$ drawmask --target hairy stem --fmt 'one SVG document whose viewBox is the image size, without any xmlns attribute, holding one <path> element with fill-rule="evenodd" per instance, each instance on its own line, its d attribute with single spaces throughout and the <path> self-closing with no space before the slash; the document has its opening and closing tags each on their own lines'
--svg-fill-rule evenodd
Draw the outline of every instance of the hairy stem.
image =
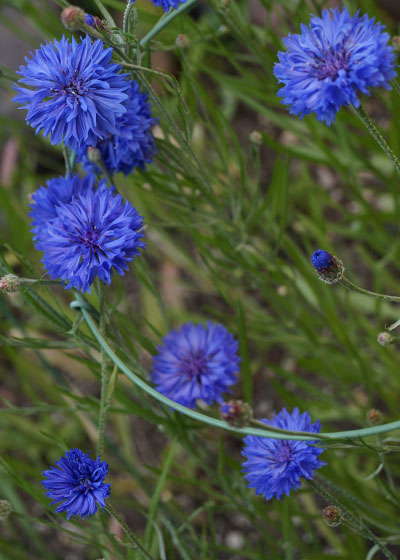
<svg viewBox="0 0 400 560">
<path fill-rule="evenodd" d="M 120 525 L 125 533 L 133 548 L 138 550 L 146 560 L 154 560 L 147 550 L 143 546 L 128 526 L 121 517 L 116 511 L 111 504 L 107 503 L 104 508 Z"/>
<path fill-rule="evenodd" d="M 101 361 L 101 386 L 100 407 L 98 423 L 98 438 L 96 455 L 101 457 L 104 447 L 104 440 L 105 418 L 108 406 L 106 404 L 108 379 L 107 374 L 107 356 L 103 345 L 100 345 Z M 98 278 L 97 280 L 97 288 L 99 300 L 99 331 L 104 338 L 106 325 L 105 310 L 104 285 Z"/>
<path fill-rule="evenodd" d="M 389 146 L 372 121 L 366 112 L 364 107 L 360 104 L 358 108 L 355 108 L 353 105 L 354 110 L 367 129 L 374 138 L 378 144 L 389 158 L 394 166 L 396 170 L 400 176 L 400 161 Z"/>
<path fill-rule="evenodd" d="M 343 276 L 339 282 L 347 288 L 358 293 L 379 299 L 382 299 L 387 301 L 396 302 L 400 302 L 400 296 L 394 296 L 370 291 L 360 287 L 353 283 L 347 277 Z"/>
</svg>

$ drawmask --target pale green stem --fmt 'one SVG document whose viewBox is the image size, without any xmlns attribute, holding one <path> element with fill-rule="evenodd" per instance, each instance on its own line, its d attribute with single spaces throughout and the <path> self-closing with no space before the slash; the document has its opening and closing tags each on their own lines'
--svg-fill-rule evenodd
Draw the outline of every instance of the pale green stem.
<svg viewBox="0 0 400 560">
<path fill-rule="evenodd" d="M 75 292 L 75 296 L 76 300 L 71 303 L 71 307 L 80 310 L 92 333 L 114 364 L 136 385 L 145 392 L 160 402 L 194 419 L 206 424 L 243 435 L 252 435 L 274 439 L 291 440 L 297 440 L 313 442 L 322 439 L 332 439 L 330 440 L 360 438 L 382 433 L 386 433 L 400 429 L 400 421 L 396 421 L 391 423 L 360 429 L 337 432 L 314 434 L 306 436 L 300 435 L 295 431 L 290 434 L 264 429 L 245 427 L 247 428 L 238 428 L 230 425 L 223 421 L 205 415 L 182 405 L 166 397 L 150 386 L 136 374 L 130 370 L 126 364 L 117 356 L 100 333 L 90 315 L 87 309 L 89 305 L 79 292 Z"/>
<path fill-rule="evenodd" d="M 107 371 L 107 359 L 104 347 L 100 344 L 101 362 L 101 386 L 100 407 L 98 423 L 98 438 L 96 455 L 101 457 L 104 447 L 104 438 L 105 420 L 106 412 L 108 407 L 106 402 L 107 396 L 107 386 L 108 382 Z M 105 309 L 104 284 L 97 278 L 97 288 L 99 300 L 99 327 L 102 338 L 104 337 L 106 328 Z"/>
<path fill-rule="evenodd" d="M 150 40 L 170 23 L 175 18 L 195 4 L 197 0 L 188 0 L 178 8 L 174 10 L 167 14 L 167 16 L 160 19 L 150 32 L 149 32 L 141 39 L 140 44 L 143 48 Z"/>
<path fill-rule="evenodd" d="M 395 296 L 373 292 L 360 287 L 350 281 L 347 277 L 343 276 L 339 282 L 347 288 L 358 293 L 379 299 L 382 299 L 388 301 L 400 303 L 400 296 Z"/>
<path fill-rule="evenodd" d="M 400 162 L 376 127 L 366 112 L 363 106 L 360 104 L 358 108 L 353 107 L 357 115 L 382 149 L 389 158 L 397 171 L 400 175 Z"/>
<path fill-rule="evenodd" d="M 116 511 L 111 504 L 107 503 L 104 508 L 119 524 L 125 533 L 133 548 L 138 550 L 146 560 L 154 560 L 152 557 L 142 545 L 138 539 Z"/>
</svg>

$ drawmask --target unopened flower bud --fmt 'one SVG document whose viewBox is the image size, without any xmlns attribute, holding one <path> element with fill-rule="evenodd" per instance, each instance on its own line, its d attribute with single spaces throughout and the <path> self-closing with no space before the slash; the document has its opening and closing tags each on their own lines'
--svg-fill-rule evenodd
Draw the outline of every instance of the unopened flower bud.
<svg viewBox="0 0 400 560">
<path fill-rule="evenodd" d="M 220 411 L 221 417 L 224 421 L 233 426 L 237 427 L 241 427 L 245 426 L 249 424 L 253 416 L 252 410 L 249 404 L 244 402 L 240 400 L 232 400 L 223 403 L 220 407 Z"/>
<path fill-rule="evenodd" d="M 5 500 L 0 500 L 0 521 L 4 521 L 8 518 L 12 511 L 12 507 L 9 501 Z"/>
<path fill-rule="evenodd" d="M 63 9 L 61 13 L 61 20 L 63 24 L 68 30 L 73 31 L 83 28 L 82 27 L 85 23 L 85 12 L 80 8 L 76 6 L 70 6 Z"/>
<path fill-rule="evenodd" d="M 20 281 L 18 277 L 13 274 L 8 274 L 0 278 L 0 290 L 4 291 L 8 293 L 15 293 L 19 291 Z"/>
<path fill-rule="evenodd" d="M 339 282 L 343 277 L 345 268 L 342 261 L 335 256 L 332 256 L 329 252 L 322 250 L 316 250 L 311 257 L 311 261 L 321 280 L 328 284 L 333 284 Z"/>
<path fill-rule="evenodd" d="M 262 141 L 262 137 L 260 132 L 255 130 L 250 133 L 249 138 L 252 143 L 258 146 L 261 145 Z"/>
<path fill-rule="evenodd" d="M 102 162 L 102 156 L 100 151 L 98 148 L 91 146 L 90 145 L 87 149 L 86 155 L 89 161 L 95 164 L 100 165 Z"/>
<path fill-rule="evenodd" d="M 176 38 L 176 45 L 181 48 L 186 48 L 190 46 L 190 41 L 188 37 L 184 34 L 179 34 Z"/>
<path fill-rule="evenodd" d="M 392 40 L 392 44 L 394 48 L 396 51 L 400 51 L 400 36 L 396 35 L 397 36 L 393 36 Z"/>
<path fill-rule="evenodd" d="M 332 505 L 328 505 L 323 511 L 323 518 L 326 524 L 331 527 L 335 527 L 340 525 L 343 519 L 343 514 L 341 510 L 337 507 Z"/>
<path fill-rule="evenodd" d="M 385 347 L 393 343 L 395 339 L 393 337 L 390 333 L 386 331 L 385 333 L 385 331 L 378 334 L 377 340 L 380 345 Z"/>
<path fill-rule="evenodd" d="M 378 425 L 382 424 L 383 420 L 383 417 L 382 412 L 376 409 L 372 409 L 367 412 L 366 416 L 366 420 L 367 424 L 371 426 Z"/>
</svg>

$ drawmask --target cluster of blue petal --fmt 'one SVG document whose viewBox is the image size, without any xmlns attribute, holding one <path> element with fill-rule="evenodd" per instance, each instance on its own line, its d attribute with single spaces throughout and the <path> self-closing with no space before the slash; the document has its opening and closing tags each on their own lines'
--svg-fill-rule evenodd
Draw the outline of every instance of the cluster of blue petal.
<svg viewBox="0 0 400 560">
<path fill-rule="evenodd" d="M 110 494 L 110 484 L 103 483 L 108 473 L 108 465 L 106 461 L 101 462 L 99 457 L 95 460 L 90 458 L 89 453 L 85 455 L 80 449 L 70 449 L 59 461 L 55 461 L 57 467 L 51 467 L 42 473 L 46 479 L 41 484 L 48 490 L 46 495 L 53 500 L 52 505 L 61 503 L 56 509 L 57 514 L 66 510 L 68 520 L 72 516 L 89 517 L 98 511 L 98 507 L 104 508 L 106 499 Z"/>
<path fill-rule="evenodd" d="M 47 225 L 57 217 L 56 207 L 60 205 L 68 204 L 80 193 L 84 193 L 88 190 L 93 190 L 95 186 L 95 176 L 91 174 L 84 177 L 76 175 L 65 177 L 54 178 L 47 181 L 46 186 L 42 186 L 33 193 L 32 198 L 30 216 L 32 219 L 32 231 L 34 234 L 34 240 L 42 240 L 47 238 Z M 98 187 L 105 188 L 105 183 L 103 180 Z"/>
<path fill-rule="evenodd" d="M 314 267 L 318 272 L 322 272 L 326 270 L 331 266 L 333 257 L 330 253 L 324 250 L 316 250 L 311 257 L 311 261 Z"/>
<path fill-rule="evenodd" d="M 95 189 L 93 180 L 89 178 L 81 179 L 76 176 L 51 180 L 46 190 L 43 186 L 33 197 L 30 214 L 33 219 L 36 248 L 44 253 L 42 261 L 51 278 L 64 280 L 67 288 L 75 287 L 83 292 L 90 291 L 90 287 L 96 277 L 109 285 L 114 270 L 121 275 L 128 269 L 128 265 L 145 245 L 143 241 L 143 219 L 129 202 L 124 203 L 122 197 L 114 192 L 114 187 L 107 188 L 104 180 L 100 182 L 99 188 Z M 64 199 L 58 204 L 56 193 L 57 188 Z M 65 200 L 70 194 L 72 199 Z"/>
<path fill-rule="evenodd" d="M 125 74 L 120 73 L 121 67 L 111 62 L 112 48 L 105 49 L 101 39 L 92 43 L 88 35 L 78 43 L 64 37 L 59 41 L 55 40 L 42 46 L 32 54 L 30 59 L 26 58 L 26 65 L 20 67 L 19 73 L 22 77 L 18 83 L 28 87 L 13 85 L 19 93 L 13 100 L 20 103 L 27 112 L 26 120 L 38 132 L 42 130 L 45 136 L 49 136 L 53 145 L 63 142 L 75 150 L 84 144 L 95 145 L 99 139 L 107 138 L 109 134 L 118 134 L 116 119 L 126 112 L 125 102 L 128 97 L 129 82 Z"/>
<path fill-rule="evenodd" d="M 241 453 L 248 459 L 243 464 L 243 469 L 250 488 L 254 488 L 256 494 L 261 494 L 268 500 L 275 496 L 278 500 L 285 494 L 289 496 L 290 490 L 296 490 L 301 487 L 300 477 L 311 480 L 314 476 L 314 471 L 325 465 L 318 457 L 325 449 L 310 445 L 310 442 L 273 439 L 249 435 L 244 438 L 245 447 Z M 319 433 L 321 427 L 319 422 L 311 423 L 310 415 L 306 412 L 301 415 L 297 406 L 290 415 L 285 408 L 274 416 L 273 420 L 261 419 L 267 425 L 293 431 L 304 431 L 314 433 Z"/>
<path fill-rule="evenodd" d="M 180 6 L 178 5 L 186 2 L 186 0 L 151 0 L 155 6 L 159 7 L 160 5 L 166 13 L 167 12 L 169 11 L 171 7 L 174 9 L 176 9 Z"/>
<path fill-rule="evenodd" d="M 384 26 L 366 15 L 360 17 L 358 11 L 352 18 L 346 7 L 341 12 L 337 9 L 323 11 L 322 18 L 312 16 L 309 27 L 301 24 L 301 34 L 290 35 L 283 40 L 288 52 L 278 52 L 279 62 L 275 64 L 274 73 L 280 83 L 285 84 L 278 93 L 283 99 L 283 103 L 290 106 L 290 113 L 302 116 L 315 112 L 319 121 L 324 121 L 329 125 L 334 121 L 336 112 L 344 105 L 359 106 L 358 92 L 369 94 L 369 87 L 381 86 L 390 90 L 389 81 L 396 76 L 394 49 L 388 45 L 389 34 L 383 31 Z"/>
<path fill-rule="evenodd" d="M 190 322 L 178 329 L 171 331 L 163 340 L 163 345 L 158 347 L 159 354 L 153 358 L 153 369 L 151 377 L 158 391 L 173 400 L 189 408 L 195 408 L 197 398 L 209 404 L 216 402 L 223 402 L 222 393 L 229 392 L 229 386 L 237 382 L 237 373 L 239 368 L 238 343 L 227 329 L 221 325 L 208 322 L 206 326 L 201 324 L 195 325 Z"/>
<path fill-rule="evenodd" d="M 116 172 L 122 172 L 126 175 L 130 174 L 136 166 L 144 170 L 146 163 L 151 163 L 155 149 L 154 141 L 151 130 L 157 120 L 152 117 L 150 105 L 146 93 L 141 93 L 139 85 L 136 81 L 130 81 L 130 86 L 127 92 L 129 98 L 123 103 L 127 111 L 116 119 L 116 126 L 119 134 L 110 134 L 105 138 L 97 143 L 95 147 L 100 151 L 103 163 L 109 173 Z M 89 171 L 101 171 L 98 167 L 87 158 L 87 146 L 83 146 L 78 153 L 78 160 L 83 162 L 85 169 Z"/>
</svg>

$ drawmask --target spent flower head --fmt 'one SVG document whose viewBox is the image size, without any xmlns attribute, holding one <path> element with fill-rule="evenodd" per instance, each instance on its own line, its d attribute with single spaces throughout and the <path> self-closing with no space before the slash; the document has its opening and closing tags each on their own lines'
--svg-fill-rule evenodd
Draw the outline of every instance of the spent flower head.
<svg viewBox="0 0 400 560">
<path fill-rule="evenodd" d="M 195 408 L 197 399 L 201 399 L 208 404 L 223 402 L 222 394 L 229 391 L 229 386 L 237 382 L 237 374 L 239 367 L 240 359 L 237 354 L 238 348 L 238 343 L 230 332 L 224 326 L 207 321 L 206 325 L 201 324 L 195 325 L 190 322 L 185 324 L 178 330 L 171 331 L 163 340 L 163 344 L 158 347 L 159 353 L 153 359 L 153 370 L 151 376 L 157 390 L 169 398 L 189 408 Z"/>
<path fill-rule="evenodd" d="M 45 479 L 42 484 L 47 490 L 46 496 L 54 500 L 51 504 L 60 504 L 56 509 L 56 513 L 67 512 L 67 520 L 72 516 L 89 517 L 98 511 L 98 507 L 103 509 L 105 505 L 105 500 L 110 494 L 110 484 L 103 483 L 108 473 L 108 465 L 106 461 L 100 461 L 100 456 L 95 460 L 91 459 L 89 452 L 85 455 L 80 449 L 70 449 L 59 461 L 55 461 L 57 468 L 52 466 L 43 472 Z"/>
<path fill-rule="evenodd" d="M 52 144 L 64 143 L 74 149 L 78 149 L 82 144 L 93 145 L 112 134 L 117 134 L 116 119 L 126 112 L 125 102 L 128 97 L 129 82 L 124 75 L 120 73 L 121 67 L 111 62 L 113 50 L 109 48 L 105 49 L 101 40 L 92 42 L 87 34 L 79 43 L 74 39 L 63 38 L 43 45 L 26 59 L 26 65 L 20 67 L 19 73 L 22 77 L 14 87 L 19 93 L 13 100 L 22 104 L 22 108 L 27 110 L 26 121 L 38 132 L 42 130 L 45 136 L 49 136 Z"/>
<path fill-rule="evenodd" d="M 250 488 L 254 488 L 256 494 L 261 494 L 268 500 L 275 496 L 279 500 L 284 494 L 289 495 L 290 491 L 299 489 L 301 485 L 300 478 L 310 479 L 314 478 L 314 471 L 325 465 L 318 457 L 325 449 L 310 445 L 315 442 L 273 439 L 249 435 L 244 438 L 245 447 L 241 453 L 248 459 L 243 464 L 243 469 Z M 319 421 L 312 423 L 310 416 L 306 411 L 301 415 L 297 406 L 291 414 L 285 409 L 274 415 L 273 420 L 261 419 L 266 425 L 293 431 L 303 431 L 313 433 L 318 433 L 321 427 Z"/>
<path fill-rule="evenodd" d="M 352 17 L 345 7 L 341 12 L 337 9 L 324 10 L 321 17 L 312 16 L 309 26 L 301 25 L 301 34 L 288 35 L 283 41 L 288 51 L 278 53 L 279 62 L 275 64 L 274 73 L 279 82 L 284 84 L 278 94 L 283 99 L 283 103 L 290 106 L 290 113 L 302 116 L 315 112 L 318 120 L 324 121 L 329 125 L 334 121 L 336 113 L 343 105 L 358 107 L 360 103 L 358 97 L 359 93 L 369 94 L 369 88 L 379 86 L 390 89 L 389 81 L 396 77 L 394 48 L 388 44 L 390 36 L 384 30 L 384 26 L 366 15 L 360 16 L 358 12 Z"/>
</svg>

